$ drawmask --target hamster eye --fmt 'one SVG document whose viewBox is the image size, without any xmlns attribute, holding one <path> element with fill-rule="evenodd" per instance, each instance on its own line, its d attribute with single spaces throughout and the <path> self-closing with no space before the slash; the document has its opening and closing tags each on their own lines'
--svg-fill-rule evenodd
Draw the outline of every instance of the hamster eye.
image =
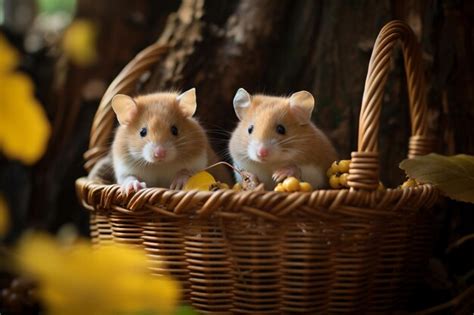
<svg viewBox="0 0 474 315">
<path fill-rule="evenodd" d="M 276 130 L 278 134 L 284 135 L 286 132 L 286 130 L 284 126 L 280 124 L 278 126 L 277 124 Z"/>
<path fill-rule="evenodd" d="M 252 124 L 250 127 L 249 125 L 248 132 L 250 135 L 253 131 L 254 126 Z"/>
<path fill-rule="evenodd" d="M 145 127 L 140 130 L 140 135 L 141 137 L 145 137 L 147 134 L 147 127 L 146 129 Z"/>
<path fill-rule="evenodd" d="M 173 125 L 170 129 L 172 134 L 175 136 L 179 135 L 178 134 L 178 129 L 177 127 Z"/>
</svg>

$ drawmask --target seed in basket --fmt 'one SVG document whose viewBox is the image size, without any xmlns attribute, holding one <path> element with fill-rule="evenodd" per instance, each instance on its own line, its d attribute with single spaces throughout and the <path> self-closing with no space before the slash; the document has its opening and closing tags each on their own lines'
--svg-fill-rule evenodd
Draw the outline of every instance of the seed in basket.
<svg viewBox="0 0 474 315">
<path fill-rule="evenodd" d="M 111 104 L 120 124 L 115 135 L 112 147 L 112 164 L 116 182 L 121 185 L 122 193 L 126 194 L 147 187 L 170 187 L 175 190 L 182 187 L 192 174 L 217 161 L 217 156 L 212 150 L 204 130 L 193 117 L 197 107 L 195 89 L 193 88 L 181 94 L 170 92 L 163 92 L 144 95 L 133 98 L 129 96 L 120 94 L 113 97 Z M 216 170 L 214 174 L 223 182 L 230 182 L 230 178 L 225 169 Z M 90 173 L 94 175 L 94 168 Z"/>
<path fill-rule="evenodd" d="M 348 175 L 350 174 L 346 173 L 342 173 L 339 177 L 339 181 L 340 185 L 342 185 L 344 187 L 348 187 Z"/>
<path fill-rule="evenodd" d="M 338 189 L 342 187 L 340 181 L 340 177 L 336 175 L 332 175 L 329 180 L 330 186 L 331 188 Z"/>
<path fill-rule="evenodd" d="M 386 189 L 384 185 L 380 180 L 379 183 L 379 184 L 377 188 L 378 191 L 382 191 Z"/>
<path fill-rule="evenodd" d="M 334 161 L 331 165 L 331 167 L 327 170 L 326 174 L 328 177 L 328 178 L 332 175 L 344 173 L 347 173 L 349 170 L 350 160 L 341 160 L 339 161 Z"/>
<path fill-rule="evenodd" d="M 278 183 L 274 189 L 274 191 L 279 192 L 286 192 L 285 188 L 284 188 L 282 183 Z"/>
<path fill-rule="evenodd" d="M 241 87 L 234 97 L 233 104 L 236 115 L 240 121 L 233 133 L 229 145 L 229 149 L 235 167 L 248 171 L 256 175 L 267 189 L 289 177 L 303 178 L 314 187 L 322 187 L 327 186 L 327 179 L 324 175 L 331 162 L 337 159 L 336 151 L 327 136 L 311 122 L 311 117 L 315 103 L 313 96 L 307 91 L 296 92 L 289 97 L 278 97 L 262 95 L 251 95 Z"/>
<path fill-rule="evenodd" d="M 208 190 L 210 191 L 214 191 L 221 190 L 230 189 L 228 184 L 219 182 L 216 182 L 210 185 Z"/>
<path fill-rule="evenodd" d="M 285 191 L 290 192 L 298 191 L 300 188 L 300 182 L 297 178 L 293 177 L 288 177 L 283 181 L 282 185 L 285 190 Z"/>
<path fill-rule="evenodd" d="M 242 189 L 242 185 L 239 183 L 235 183 L 232 188 L 233 190 L 237 191 L 241 191 Z"/>
<path fill-rule="evenodd" d="M 334 175 L 340 172 L 339 171 L 338 161 L 333 161 L 335 162 L 332 162 L 330 169 L 328 171 L 329 175 L 330 173 L 329 178 L 332 175 Z"/>
<path fill-rule="evenodd" d="M 229 185 L 226 183 L 218 182 L 220 189 L 230 189 Z"/>
<path fill-rule="evenodd" d="M 350 160 L 340 160 L 338 164 L 339 172 L 341 173 L 345 173 L 349 172 Z"/>
<path fill-rule="evenodd" d="M 312 185 L 307 182 L 301 182 L 297 179 L 295 177 L 291 177 L 286 179 L 281 183 L 279 183 L 275 186 L 274 191 L 279 192 L 294 192 L 298 191 L 305 192 L 309 192 L 313 190 Z"/>
<path fill-rule="evenodd" d="M 337 174 L 333 172 L 332 165 L 331 167 L 327 169 L 326 174 L 327 178 L 329 179 L 332 175 Z"/>
<path fill-rule="evenodd" d="M 401 186 L 402 189 L 409 188 L 417 186 L 417 184 L 415 180 L 410 178 L 406 180 Z"/>
<path fill-rule="evenodd" d="M 309 192 L 313 191 L 313 188 L 310 183 L 306 182 L 300 182 L 299 186 L 299 190 L 303 192 Z"/>
</svg>

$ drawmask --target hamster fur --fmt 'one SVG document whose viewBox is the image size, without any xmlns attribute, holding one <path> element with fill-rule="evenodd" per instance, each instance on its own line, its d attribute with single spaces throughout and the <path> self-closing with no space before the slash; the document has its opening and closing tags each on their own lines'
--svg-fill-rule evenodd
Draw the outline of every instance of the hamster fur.
<svg viewBox="0 0 474 315">
<path fill-rule="evenodd" d="M 240 121 L 230 138 L 229 149 L 235 167 L 246 170 L 256 175 L 264 184 L 266 189 L 273 189 L 275 183 L 283 180 L 287 177 L 294 176 L 310 183 L 313 187 L 318 188 L 327 186 L 326 171 L 337 158 L 337 153 L 327 136 L 311 122 L 311 116 L 314 106 L 314 98 L 308 91 L 302 91 L 292 94 L 289 98 L 260 95 L 251 96 L 248 92 L 241 88 L 237 92 L 234 98 L 234 107 L 236 114 Z"/>
<path fill-rule="evenodd" d="M 217 155 L 212 150 L 205 132 L 198 122 L 192 117 L 197 108 L 195 90 L 191 89 L 179 95 L 172 92 L 163 92 L 139 96 L 134 98 L 124 95 L 116 95 L 111 103 L 121 125 L 117 128 L 112 147 L 112 160 L 114 172 L 117 183 L 122 185 L 122 189 L 127 193 L 147 187 L 162 187 L 181 188 L 194 172 L 202 170 L 209 165 L 218 161 Z M 217 170 L 214 175 L 224 182 L 230 182 L 228 175 L 224 170 Z"/>
</svg>

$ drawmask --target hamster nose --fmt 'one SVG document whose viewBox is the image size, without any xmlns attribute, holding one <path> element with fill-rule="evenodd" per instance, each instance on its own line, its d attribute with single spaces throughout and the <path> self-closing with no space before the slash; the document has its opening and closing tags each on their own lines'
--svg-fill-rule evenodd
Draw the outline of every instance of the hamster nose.
<svg viewBox="0 0 474 315">
<path fill-rule="evenodd" d="M 260 147 L 257 152 L 257 156 L 260 158 L 266 158 L 269 154 L 269 150 L 267 148 L 261 147 Z"/>
<path fill-rule="evenodd" d="M 154 152 L 154 157 L 160 159 L 164 159 L 166 156 L 166 150 L 162 147 L 158 146 L 160 147 L 155 148 L 153 154 Z"/>
</svg>

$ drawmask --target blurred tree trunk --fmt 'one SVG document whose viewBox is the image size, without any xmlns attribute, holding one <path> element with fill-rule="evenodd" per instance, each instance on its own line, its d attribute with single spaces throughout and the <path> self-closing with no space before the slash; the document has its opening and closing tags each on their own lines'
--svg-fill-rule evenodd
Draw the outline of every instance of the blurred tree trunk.
<svg viewBox="0 0 474 315">
<path fill-rule="evenodd" d="M 37 3 L 35 0 L 4 0 L 3 6 L 4 24 L 8 29 L 16 33 L 26 33 L 33 23 L 35 17 L 38 12 Z"/>
</svg>

